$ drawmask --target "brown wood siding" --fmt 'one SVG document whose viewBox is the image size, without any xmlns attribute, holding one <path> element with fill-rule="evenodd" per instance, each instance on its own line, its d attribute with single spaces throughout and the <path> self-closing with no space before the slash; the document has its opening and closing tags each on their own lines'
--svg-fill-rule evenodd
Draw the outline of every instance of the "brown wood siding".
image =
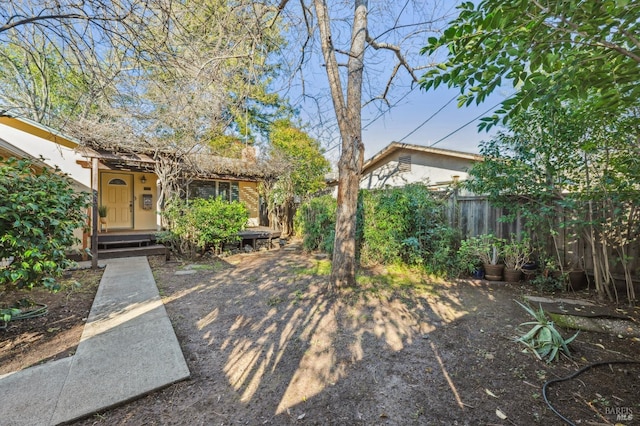
<svg viewBox="0 0 640 426">
<path fill-rule="evenodd" d="M 249 210 L 249 215 L 250 219 L 259 220 L 259 203 L 258 184 L 255 182 L 239 182 L 240 189 L 240 201 L 245 203 L 245 204 Z"/>
</svg>

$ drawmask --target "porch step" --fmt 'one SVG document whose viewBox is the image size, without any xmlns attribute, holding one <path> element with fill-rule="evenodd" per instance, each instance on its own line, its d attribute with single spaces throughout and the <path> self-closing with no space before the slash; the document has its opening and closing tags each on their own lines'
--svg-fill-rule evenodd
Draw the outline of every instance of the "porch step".
<svg viewBox="0 0 640 426">
<path fill-rule="evenodd" d="M 105 242 L 120 241 L 150 240 L 154 242 L 156 237 L 154 232 L 134 232 L 130 233 L 122 232 L 116 232 L 112 233 L 98 233 L 98 240 L 100 244 Z"/>
<path fill-rule="evenodd" d="M 152 241 L 150 238 L 128 239 L 121 239 L 105 240 L 99 238 L 98 243 L 98 247 L 99 251 L 102 248 L 107 249 L 110 247 L 114 248 L 137 247 L 149 246 Z"/>
<path fill-rule="evenodd" d="M 123 247 L 103 249 L 99 249 L 98 254 L 98 259 L 104 259 L 119 258 L 141 256 L 147 256 L 160 255 L 165 256 L 165 259 L 169 260 L 169 252 L 168 248 L 161 244 L 154 244 L 152 245 L 134 247 Z"/>
</svg>

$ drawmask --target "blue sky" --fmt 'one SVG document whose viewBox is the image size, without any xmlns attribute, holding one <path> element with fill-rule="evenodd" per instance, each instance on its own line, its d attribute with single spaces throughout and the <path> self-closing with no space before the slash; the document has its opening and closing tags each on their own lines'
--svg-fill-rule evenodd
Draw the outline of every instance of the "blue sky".
<svg viewBox="0 0 640 426">
<path fill-rule="evenodd" d="M 490 138 L 497 130 L 478 132 L 477 126 L 480 121 L 477 117 L 485 115 L 487 111 L 503 100 L 506 96 L 502 93 L 498 93 L 491 96 L 480 106 L 473 105 L 458 108 L 456 99 L 446 105 L 453 98 L 457 97 L 459 93 L 457 89 L 440 88 L 435 91 L 426 92 L 420 89 L 414 90 L 406 99 L 404 103 L 394 108 L 363 130 L 363 139 L 365 143 L 365 158 L 369 158 L 387 145 L 393 141 L 475 153 L 479 153 L 479 143 Z M 367 120 L 363 119 L 363 127 L 367 125 Z"/>
<path fill-rule="evenodd" d="M 427 92 L 419 88 L 414 89 L 409 95 L 383 115 L 377 111 L 364 109 L 362 118 L 363 136 L 365 147 L 365 160 L 371 157 L 393 141 L 475 153 L 479 153 L 481 141 L 487 140 L 499 130 L 496 126 L 489 132 L 478 132 L 479 117 L 489 115 L 496 109 L 496 105 L 506 98 L 504 90 L 489 96 L 483 104 L 457 108 L 458 89 L 441 88 Z M 339 139 L 336 128 L 331 136 L 319 137 L 328 151 L 326 156 L 333 162 L 337 162 L 339 154 Z M 308 114 L 315 115 L 314 111 L 315 105 L 299 105 L 303 110 L 301 116 L 304 120 Z M 324 114 L 333 116 L 333 110 L 328 110 Z M 314 122 L 315 116 L 308 120 Z"/>
</svg>

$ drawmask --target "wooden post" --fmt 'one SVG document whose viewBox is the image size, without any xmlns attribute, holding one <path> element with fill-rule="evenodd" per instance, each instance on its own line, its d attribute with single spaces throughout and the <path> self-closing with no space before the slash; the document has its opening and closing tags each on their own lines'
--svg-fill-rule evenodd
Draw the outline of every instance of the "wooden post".
<svg viewBox="0 0 640 426">
<path fill-rule="evenodd" d="M 97 270 L 98 266 L 98 191 L 98 158 L 91 158 L 92 164 L 92 225 L 91 242 L 92 264 L 92 268 Z"/>
<path fill-rule="evenodd" d="M 160 195 L 162 190 L 161 181 L 159 176 L 157 176 L 156 183 L 156 231 L 163 231 L 162 224 L 162 217 L 161 213 L 163 209 L 162 201 Z"/>
</svg>

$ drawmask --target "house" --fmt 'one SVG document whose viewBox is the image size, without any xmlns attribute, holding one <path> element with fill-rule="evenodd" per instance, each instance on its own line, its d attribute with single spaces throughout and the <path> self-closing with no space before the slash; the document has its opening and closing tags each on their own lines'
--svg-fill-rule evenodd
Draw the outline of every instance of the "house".
<svg viewBox="0 0 640 426">
<path fill-rule="evenodd" d="M 473 164 L 483 160 L 481 155 L 451 150 L 442 149 L 417 145 L 393 142 L 387 146 L 364 163 L 361 178 L 360 189 L 372 189 L 383 188 L 387 186 L 403 186 L 410 183 L 423 182 L 434 189 L 438 189 L 450 186 L 453 182 L 467 180 L 469 170 Z"/>
<path fill-rule="evenodd" d="M 53 169 L 57 167 L 71 177 L 74 188 L 79 191 L 91 192 L 91 177 L 90 172 L 82 168 L 78 161 L 83 158 L 74 150 L 78 145 L 78 141 L 55 130 L 28 119 L 5 116 L 0 116 L 0 156 L 7 158 L 10 157 L 30 159 L 42 167 L 49 167 Z"/>
<path fill-rule="evenodd" d="M 84 158 L 81 164 L 97 176 L 98 205 L 107 206 L 107 221 L 109 231 L 148 231 L 160 229 L 161 225 L 159 214 L 162 208 L 162 189 L 161 181 L 156 174 L 156 158 L 163 156 L 168 157 L 172 154 L 135 152 L 84 146 L 76 148 Z M 259 226 L 259 205 L 258 184 L 266 175 L 255 161 L 228 158 L 203 154 L 184 155 L 181 159 L 170 160 L 182 163 L 179 184 L 186 187 L 186 198 L 203 197 L 221 197 L 227 201 L 242 201 L 249 210 L 249 226 Z"/>
<path fill-rule="evenodd" d="M 158 157 L 164 155 L 104 148 L 74 139 L 48 127 L 24 118 L 0 116 L 0 155 L 35 158 L 44 157 L 43 165 L 59 168 L 73 179 L 78 190 L 90 192 L 96 191 L 98 205 L 107 206 L 108 232 L 148 231 L 153 232 L 161 228 L 159 213 L 161 206 L 158 202 L 162 189 L 159 177 L 155 174 Z M 240 159 L 233 159 L 208 155 L 200 153 L 171 160 L 189 162 L 182 169 L 186 171 L 179 177 L 180 183 L 187 185 L 187 197 L 219 196 L 231 201 L 238 200 L 245 203 L 250 213 L 249 226 L 259 226 L 259 204 L 258 183 L 268 175 L 256 162 L 255 155 Z"/>
</svg>

